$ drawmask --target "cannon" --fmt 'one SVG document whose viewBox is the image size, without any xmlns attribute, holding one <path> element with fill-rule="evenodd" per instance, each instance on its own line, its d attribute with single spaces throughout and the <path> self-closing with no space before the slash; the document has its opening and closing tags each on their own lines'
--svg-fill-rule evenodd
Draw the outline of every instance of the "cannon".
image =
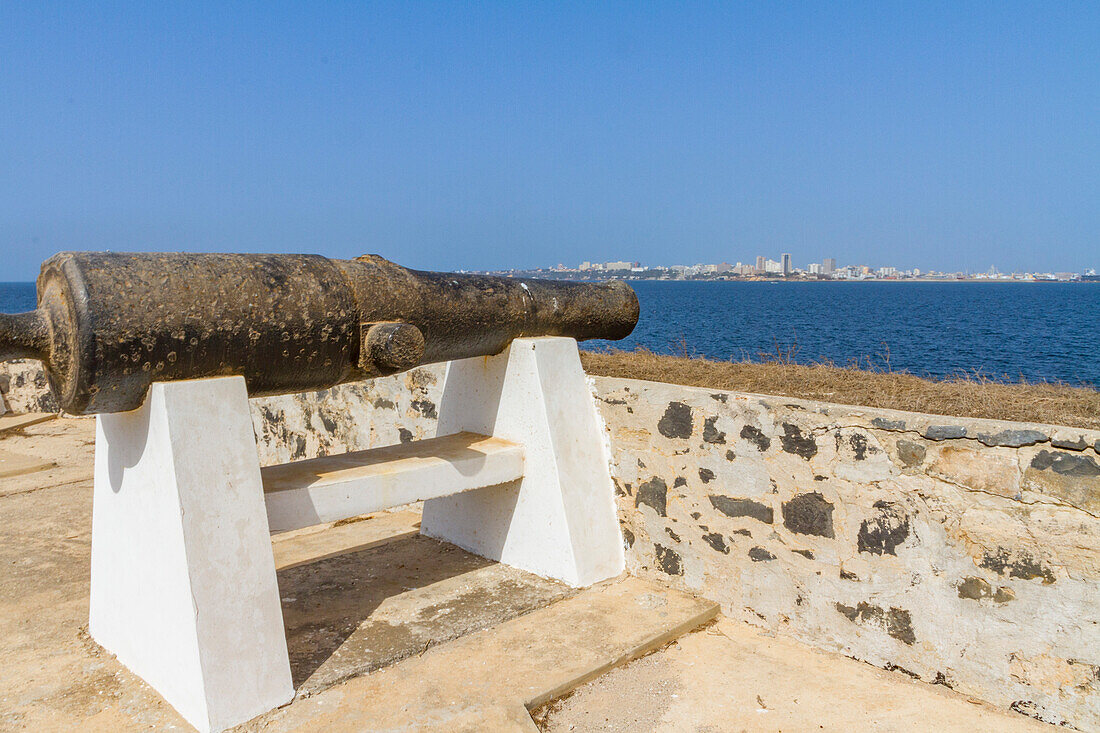
<svg viewBox="0 0 1100 733">
<path fill-rule="evenodd" d="M 234 254 L 67 252 L 46 260 L 37 281 L 38 308 L 32 312 L 0 316 L 0 359 L 41 358 L 61 407 L 72 415 L 121 412 L 139 408 L 152 382 L 235 375 L 244 376 L 250 396 L 322 390 L 337 384 L 401 372 L 419 365 L 500 353 L 515 337 L 564 336 L 579 340 L 625 338 L 637 323 L 640 308 L 634 291 L 623 282 L 581 283 L 411 270 L 373 254 L 344 261 L 306 254 Z"/>
</svg>

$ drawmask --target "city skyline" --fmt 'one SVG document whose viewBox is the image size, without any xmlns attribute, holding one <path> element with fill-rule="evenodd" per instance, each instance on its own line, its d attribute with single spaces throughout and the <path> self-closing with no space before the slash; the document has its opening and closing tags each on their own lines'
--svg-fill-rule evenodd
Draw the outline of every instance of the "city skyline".
<svg viewBox="0 0 1100 733">
<path fill-rule="evenodd" d="M 995 264 L 982 271 L 901 268 L 891 265 L 871 265 L 860 263 L 838 265 L 835 257 L 821 258 L 821 262 L 809 262 L 803 268 L 794 263 L 790 253 L 781 253 L 776 261 L 768 255 L 756 255 L 752 264 L 737 260 L 735 264 L 725 261 L 714 263 L 644 265 L 640 262 L 623 260 L 602 262 L 582 261 L 575 269 L 560 262 L 557 266 L 529 269 L 489 270 L 485 272 L 527 273 L 531 272 L 576 273 L 582 275 L 602 274 L 610 277 L 672 279 L 708 277 L 721 278 L 801 278 L 845 280 L 884 279 L 923 279 L 946 280 L 963 279 L 986 280 L 1100 280 L 1095 268 L 1085 268 L 1080 271 L 1045 269 L 1014 271 L 1002 271 Z"/>
<path fill-rule="evenodd" d="M 1100 280 L 1096 267 L 1086 267 L 1076 271 L 1045 268 L 1030 270 L 1002 270 L 994 264 L 983 270 L 915 268 L 904 268 L 886 264 L 848 263 L 838 265 L 836 257 L 828 257 L 800 266 L 789 253 L 780 253 L 778 261 L 769 255 L 756 255 L 751 263 L 739 261 L 727 262 L 683 264 L 644 264 L 640 261 L 616 260 L 603 262 L 583 261 L 574 268 L 564 264 L 527 268 L 496 268 L 484 269 L 454 268 L 457 272 L 510 273 L 571 273 L 628 277 L 643 275 L 657 276 L 668 272 L 670 279 L 708 277 L 768 278 L 785 277 L 850 280 L 875 279 L 927 279 L 948 280 L 953 279 L 996 280 Z M 4 280 L 0 282 L 32 282 L 32 278 Z"/>
</svg>

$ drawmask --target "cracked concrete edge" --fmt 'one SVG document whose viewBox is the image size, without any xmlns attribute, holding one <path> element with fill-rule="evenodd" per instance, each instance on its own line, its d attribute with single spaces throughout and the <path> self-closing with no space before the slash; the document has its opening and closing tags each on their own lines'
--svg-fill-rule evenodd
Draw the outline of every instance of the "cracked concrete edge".
<svg viewBox="0 0 1100 733">
<path fill-rule="evenodd" d="M 720 604 L 703 598 L 708 601 L 699 611 L 676 625 L 643 640 L 632 648 L 550 689 L 533 696 L 524 702 L 525 709 L 529 712 L 569 693 L 578 687 L 599 677 L 611 670 L 659 649 L 684 635 L 701 627 L 717 618 L 720 612 Z M 532 730 L 539 730 L 532 722 Z"/>
<path fill-rule="evenodd" d="M 415 727 L 421 733 L 433 733 L 444 730 L 448 733 L 484 733 L 489 730 L 495 733 L 542 733 L 525 707 L 518 703 L 514 704 L 500 704 L 471 711 L 462 720 L 449 720 L 445 728 L 437 726 Z M 413 731 L 413 727 L 400 729 Z"/>
<path fill-rule="evenodd" d="M 476 726 L 469 729 L 471 733 L 481 733 L 486 730 L 500 731 L 502 733 L 542 733 L 532 717 L 528 708 L 518 703 L 517 704 L 499 708 L 500 716 L 495 720 L 490 720 L 483 718 L 477 721 Z"/>
</svg>

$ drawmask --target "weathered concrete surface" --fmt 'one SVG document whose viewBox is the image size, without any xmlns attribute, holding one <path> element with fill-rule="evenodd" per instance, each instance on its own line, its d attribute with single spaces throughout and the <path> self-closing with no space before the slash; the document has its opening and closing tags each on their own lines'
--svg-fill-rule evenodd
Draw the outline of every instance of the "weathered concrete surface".
<svg viewBox="0 0 1100 733">
<path fill-rule="evenodd" d="M 364 542 L 328 559 L 281 568 L 278 574 L 293 676 L 298 696 L 311 695 L 351 676 L 367 673 L 461 636 L 497 624 L 571 595 L 569 587 L 472 555 L 453 546 L 418 535 L 419 511 L 405 511 L 394 517 L 376 515 L 392 526 L 399 517 L 405 524 L 394 537 L 372 544 Z M 370 536 L 373 519 L 339 527 L 335 530 L 360 528 Z M 280 539 L 276 544 L 283 553 L 290 542 Z"/>
<path fill-rule="evenodd" d="M 11 430 L 17 430 L 56 418 L 58 413 L 32 413 L 6 414 L 0 413 L 0 433 Z"/>
<path fill-rule="evenodd" d="M 52 460 L 25 455 L 5 450 L 0 450 L 0 479 L 11 478 L 35 473 L 52 467 L 56 465 Z"/>
<path fill-rule="evenodd" d="M 242 730 L 285 731 L 298 730 L 351 731 L 535 731 L 524 706 L 534 707 L 562 694 L 612 668 L 660 646 L 715 617 L 717 605 L 632 578 L 590 588 L 569 599 L 439 647 L 368 676 L 355 678 L 242 726 Z"/>
<path fill-rule="evenodd" d="M 93 471 L 95 424 L 94 418 L 61 418 L 8 431 L 0 432 L 0 449 L 34 457 L 55 464 L 51 467 L 33 473 L 6 477 L 0 480 L 0 497 L 68 483 L 86 481 L 90 483 Z"/>
<path fill-rule="evenodd" d="M 629 572 L 720 601 L 726 615 L 815 646 L 919 677 L 1043 720 L 1091 729 L 1100 727 L 1100 519 L 1095 511 L 1100 493 L 1100 459 L 1092 447 L 1100 434 L 1079 430 L 904 413 L 618 379 L 596 379 L 596 390 L 610 440 Z"/>
<path fill-rule="evenodd" d="M 0 670 L 0 728 L 7 730 L 72 730 L 82 725 L 92 729 L 154 727 L 186 729 L 182 719 L 151 690 L 92 642 L 86 635 L 90 536 L 91 478 L 84 481 L 0 497 L 0 655 L 6 662 Z"/>
<path fill-rule="evenodd" d="M 419 529 L 420 513 L 417 507 L 403 507 L 394 510 L 334 523 L 317 525 L 272 536 L 272 546 L 277 572 L 355 551 L 366 550 L 389 542 L 417 536 Z"/>
<path fill-rule="evenodd" d="M 300 695 L 311 694 L 349 675 L 360 674 L 459 636 L 566 597 L 571 592 L 562 585 L 475 557 L 453 547 L 417 535 L 419 512 L 405 512 L 285 534 L 273 541 L 292 666 Z M 0 675 L 0 730 L 148 730 L 187 729 L 186 724 L 159 696 L 86 636 L 91 498 L 90 455 L 85 455 L 84 478 L 0 496 L 0 658 L 6 660 Z M 0 447 L 18 439 L 21 449 L 45 454 L 78 441 L 94 421 L 64 419 L 27 428 L 24 435 L 0 435 Z"/>
<path fill-rule="evenodd" d="M 833 654 L 817 651 L 789 640 L 767 636 L 749 626 L 723 617 L 716 624 L 684 636 L 660 651 L 613 670 L 577 689 L 573 694 L 533 712 L 542 732 L 597 731 L 632 733 L 636 731 L 891 731 L 902 733 L 918 730 L 964 733 L 979 731 L 1042 731 L 1051 729 L 1037 721 L 1003 712 L 940 686 L 927 685 Z"/>
</svg>

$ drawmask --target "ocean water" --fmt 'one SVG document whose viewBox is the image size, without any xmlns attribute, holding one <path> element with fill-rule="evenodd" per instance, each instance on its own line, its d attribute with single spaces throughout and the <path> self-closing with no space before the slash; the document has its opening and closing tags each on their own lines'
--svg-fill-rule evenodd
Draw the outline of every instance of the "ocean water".
<svg viewBox="0 0 1100 733">
<path fill-rule="evenodd" d="M 937 283 L 905 282 L 875 283 L 661 282 L 632 282 L 641 303 L 640 322 L 632 335 L 622 342 L 590 341 L 583 346 L 589 349 L 645 347 L 660 353 L 685 353 L 719 359 L 758 359 L 764 354 L 782 353 L 802 363 L 826 360 L 843 365 L 855 360 L 925 376 L 943 377 L 962 372 L 1100 386 L 1100 284 L 1012 283 Z M 35 307 L 34 283 L 0 283 L 0 312 L 18 312 Z"/>
<path fill-rule="evenodd" d="M 0 282 L 0 313 L 17 313 L 35 308 L 36 302 L 35 284 L 31 282 Z"/>
<path fill-rule="evenodd" d="M 761 354 L 792 353 L 799 363 L 828 360 L 841 365 L 870 358 L 875 364 L 924 376 L 942 377 L 964 372 L 1100 386 L 1100 284 L 1017 283 L 835 282 L 812 283 L 641 281 L 631 283 L 640 298 L 641 316 L 633 335 L 620 342 L 586 342 L 586 348 L 643 346 L 661 353 L 686 353 L 718 359 L 759 359 Z"/>
</svg>

